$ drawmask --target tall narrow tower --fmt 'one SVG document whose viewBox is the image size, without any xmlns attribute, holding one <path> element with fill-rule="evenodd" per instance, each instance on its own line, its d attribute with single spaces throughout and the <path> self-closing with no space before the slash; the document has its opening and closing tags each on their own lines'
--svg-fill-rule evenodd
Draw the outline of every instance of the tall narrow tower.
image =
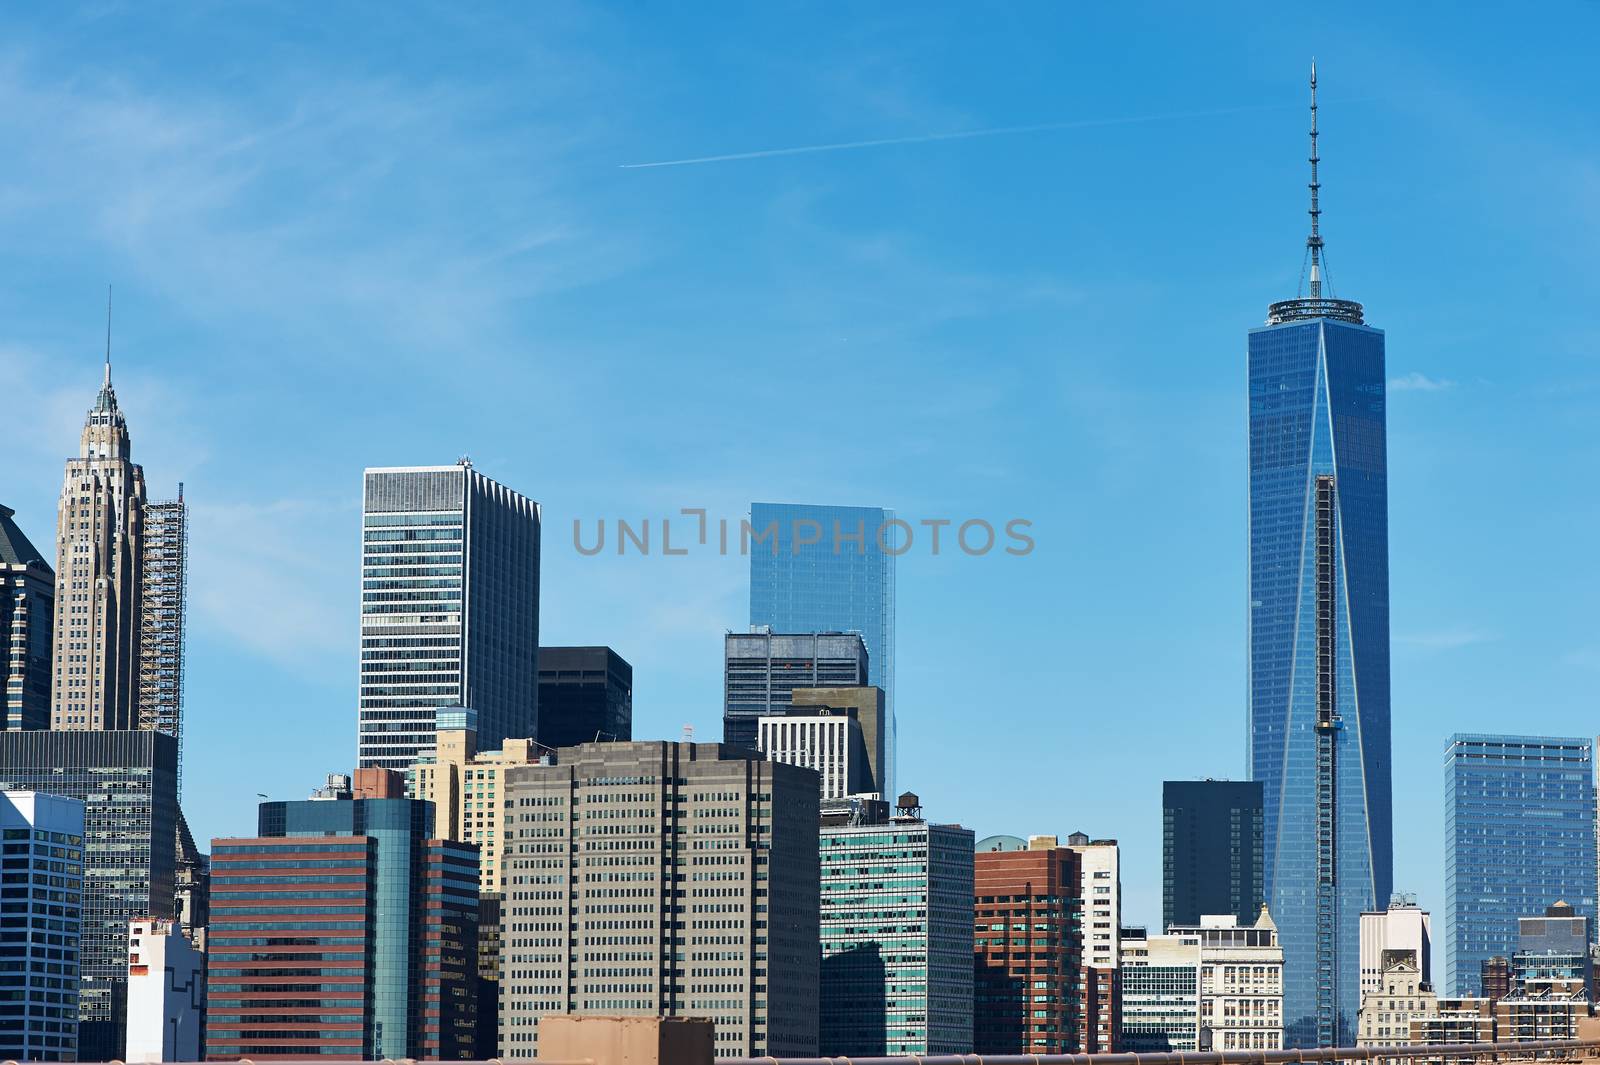
<svg viewBox="0 0 1600 1065">
<path fill-rule="evenodd" d="M 1385 335 L 1365 323 L 1361 304 L 1333 297 L 1322 235 L 1315 65 L 1311 77 L 1309 292 L 1271 305 L 1267 324 L 1249 334 L 1249 698 L 1251 775 L 1263 784 L 1266 895 L 1285 949 L 1285 1044 L 1292 1047 L 1350 1045 L 1359 1001 L 1359 915 L 1390 896 L 1392 880 L 1385 379 Z"/>
<path fill-rule="evenodd" d="M 142 468 L 131 461 L 131 440 L 113 388 L 108 338 L 103 384 L 85 420 L 78 456 L 67 461 L 58 511 L 55 615 L 51 710 L 51 728 L 67 730 L 131 729 L 137 726 L 138 658 L 144 531 L 145 484 Z"/>
</svg>

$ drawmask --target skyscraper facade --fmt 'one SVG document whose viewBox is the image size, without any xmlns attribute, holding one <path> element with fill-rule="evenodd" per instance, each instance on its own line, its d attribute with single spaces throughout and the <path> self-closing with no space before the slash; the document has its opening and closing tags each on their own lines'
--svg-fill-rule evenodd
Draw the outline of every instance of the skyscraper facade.
<svg viewBox="0 0 1600 1065">
<path fill-rule="evenodd" d="M 174 903 L 174 869 L 177 834 L 176 739 L 160 732 L 47 730 L 0 733 L 0 790 L 43 791 L 82 801 L 85 806 L 83 900 L 80 929 L 79 1061 L 107 1061 L 121 1057 L 125 1047 L 128 930 L 134 918 L 171 917 Z"/>
<path fill-rule="evenodd" d="M 329 1055 L 365 1060 L 388 1058 L 464 1059 L 475 1051 L 477 878 L 475 847 L 431 838 L 434 809 L 430 802 L 394 797 L 361 797 L 342 778 L 312 800 L 260 804 L 257 837 L 212 840 L 212 903 L 208 979 L 207 1053 L 211 1060 L 288 1058 Z M 399 786 L 363 794 L 393 794 Z"/>
<path fill-rule="evenodd" d="M 539 743 L 549 749 L 605 740 L 626 742 L 632 739 L 632 666 L 611 648 L 600 646 L 580 647 L 540 647 L 538 667 L 539 701 Z"/>
<path fill-rule="evenodd" d="M 1201 949 L 1198 937 L 1192 934 L 1148 935 L 1144 928 L 1127 928 L 1121 938 L 1121 1022 L 1117 1045 L 1120 1052 L 1151 1053 L 1199 1050 L 1201 1034 Z"/>
<path fill-rule="evenodd" d="M 1272 304 L 1266 326 L 1251 331 L 1248 344 L 1249 428 L 1249 701 L 1251 778 L 1263 784 L 1266 895 L 1285 951 L 1286 1045 L 1349 1045 L 1359 1003 L 1359 914 L 1388 898 L 1392 884 L 1385 364 L 1384 333 L 1365 324 L 1362 305 L 1323 294 L 1318 223 L 1315 77 L 1313 73 L 1310 296 Z"/>
<path fill-rule="evenodd" d="M 137 725 L 139 631 L 143 574 L 145 481 L 142 467 L 131 461 L 131 439 L 113 388 L 108 356 L 102 387 L 86 417 L 78 456 L 68 460 L 58 507 L 54 658 L 51 728 L 65 730 L 129 730 Z"/>
<path fill-rule="evenodd" d="M 470 705 L 478 714 L 480 743 L 492 750 L 507 738 L 534 738 L 538 727 L 538 628 L 540 505 L 486 477 L 464 460 L 453 466 L 367 469 L 364 484 L 358 765 L 406 771 L 434 741 L 435 710 L 448 705 Z"/>
<path fill-rule="evenodd" d="M 80 923 L 83 897 L 84 803 L 76 799 L 30 791 L 0 791 L 0 954 L 0 1060 L 31 1061 L 77 1061 L 78 1055 L 80 960 Z"/>
<path fill-rule="evenodd" d="M 1518 948 L 1519 918 L 1539 914 L 1556 901 L 1568 901 L 1579 917 L 1595 917 L 1596 863 L 1594 753 L 1590 739 L 1457 733 L 1450 740 L 1446 760 L 1445 986 L 1460 995 L 1482 995 L 1481 964 L 1492 956 L 1510 957 Z"/>
<path fill-rule="evenodd" d="M 55 585 L 54 573 L 44 557 L 13 520 L 14 511 L 0 505 L 0 701 L 0 730 L 44 729 L 49 728 Z"/>
<path fill-rule="evenodd" d="M 896 533 L 897 520 L 893 511 L 881 508 L 799 504 L 752 503 L 751 512 L 750 624 L 781 633 L 854 632 L 862 635 L 870 660 L 869 676 L 858 683 L 877 686 L 885 691 L 886 748 L 889 753 L 884 795 L 894 795 L 895 709 L 895 560 L 904 542 Z"/>
<path fill-rule="evenodd" d="M 915 795 L 901 796 L 895 817 L 879 824 L 824 825 L 820 831 L 820 933 L 822 952 L 819 1050 L 823 1056 L 893 1056 L 968 1053 L 973 1046 L 974 834 L 967 828 L 927 823 Z"/>
<path fill-rule="evenodd" d="M 834 632 L 790 633 L 756 631 L 726 634 L 725 651 L 723 738 L 725 744 L 757 750 L 759 717 L 784 714 L 792 707 L 792 693 L 796 688 L 855 687 L 867 684 L 869 660 L 864 641 L 859 635 Z"/>
<path fill-rule="evenodd" d="M 554 1013 L 713 1017 L 717 1056 L 814 1056 L 818 1048 L 818 779 L 811 770 L 762 760 L 753 751 L 710 744 L 634 742 L 589 744 L 557 751 L 554 764 L 508 767 L 505 772 L 505 829 L 508 845 L 499 1049 L 504 1058 L 535 1056 L 539 1017 Z"/>
<path fill-rule="evenodd" d="M 1163 901 L 1164 927 L 1197 926 L 1205 915 L 1231 914 L 1244 926 L 1254 922 L 1265 899 L 1263 879 L 1263 829 L 1262 784 L 1258 781 L 1166 781 L 1163 786 Z"/>
</svg>

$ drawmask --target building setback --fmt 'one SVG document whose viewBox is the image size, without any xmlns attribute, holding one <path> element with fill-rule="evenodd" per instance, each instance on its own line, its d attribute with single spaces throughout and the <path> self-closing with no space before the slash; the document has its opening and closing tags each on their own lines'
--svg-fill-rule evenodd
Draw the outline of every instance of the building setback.
<svg viewBox="0 0 1600 1065">
<path fill-rule="evenodd" d="M 973 963 L 974 836 L 967 828 L 925 822 L 917 796 L 902 794 L 894 817 L 880 823 L 825 825 L 820 829 L 821 1054 L 825 1056 L 893 1056 L 967 1053 L 973 1045 Z"/>
<path fill-rule="evenodd" d="M 1389 897 L 1392 885 L 1392 847 L 1385 336 L 1365 322 L 1362 305 L 1323 291 L 1319 227 L 1315 74 L 1312 70 L 1309 296 L 1273 303 L 1266 323 L 1248 336 L 1249 674 L 1250 776 L 1264 786 L 1264 890 L 1286 954 L 1286 1037 L 1288 1047 L 1347 1046 L 1354 1037 L 1359 998 L 1359 916 Z"/>
<path fill-rule="evenodd" d="M 865 780 L 861 781 L 861 792 L 877 794 L 886 799 L 892 799 L 891 782 L 889 778 L 890 760 L 886 695 L 880 687 L 862 686 L 795 688 L 789 692 L 791 713 L 816 715 L 828 711 L 852 716 L 859 727 L 865 754 Z"/>
<path fill-rule="evenodd" d="M 177 838 L 176 739 L 154 731 L 66 731 L 0 732 L 0 790 L 45 791 L 85 803 L 83 901 L 80 938 L 79 1061 L 109 1061 L 120 1057 L 125 1049 L 128 928 L 134 918 L 171 916 L 174 900 L 175 843 Z"/>
<path fill-rule="evenodd" d="M 49 728 L 55 585 L 54 573 L 44 557 L 13 521 L 14 510 L 0 505 L 0 701 L 0 731 Z"/>
<path fill-rule="evenodd" d="M 869 675 L 856 683 L 880 687 L 884 693 L 884 759 L 879 789 L 885 797 L 896 794 L 895 772 L 896 730 L 895 676 L 896 558 L 910 542 L 898 534 L 894 511 L 880 508 L 803 504 L 752 503 L 750 523 L 750 625 L 778 633 L 853 632 L 862 635 L 870 661 Z M 725 734 L 726 742 L 745 741 Z"/>
<path fill-rule="evenodd" d="M 433 805 L 427 801 L 363 795 L 397 795 L 400 787 L 367 778 L 352 792 L 347 778 L 336 777 L 310 801 L 261 803 L 257 838 L 213 839 L 206 1040 L 208 1060 L 291 1060 L 328 1055 L 363 1060 L 394 1058 L 468 1059 L 476 1049 L 477 854 L 472 846 L 432 838 Z"/>
<path fill-rule="evenodd" d="M 999 850 L 980 849 L 974 859 L 974 1053 L 989 1055 L 1083 1053 L 1080 982 L 1082 977 L 1081 880 L 1079 852 L 1058 844 L 1055 836 L 1030 838 L 1025 849 Z"/>
<path fill-rule="evenodd" d="M 820 773 L 822 800 L 834 800 L 875 791 L 860 723 L 852 713 L 824 708 L 815 714 L 806 714 L 796 708 L 784 715 L 759 718 L 758 748 L 770 760 L 806 767 Z"/>
<path fill-rule="evenodd" d="M 500 1041 L 503 1057 L 534 1057 L 539 1017 L 553 1013 L 712 1017 L 715 1022 L 717 1056 L 814 1056 L 817 1051 L 818 985 L 818 776 L 810 770 L 761 760 L 752 750 L 709 744 L 635 742 L 588 744 L 557 751 L 554 764 L 514 767 L 505 770 L 505 832 L 510 850 L 505 902 Z"/>
<path fill-rule="evenodd" d="M 83 892 L 84 802 L 76 799 L 30 791 L 0 791 L 0 1060 L 31 1061 L 74 1061 L 78 1059 L 80 923 Z"/>
<path fill-rule="evenodd" d="M 433 742 L 436 709 L 451 705 L 468 705 L 478 712 L 481 743 L 492 749 L 508 738 L 534 738 L 538 730 L 538 632 L 540 508 L 535 502 L 487 478 L 464 460 L 453 466 L 367 469 L 364 482 L 358 766 L 406 771 Z"/>
<path fill-rule="evenodd" d="M 794 688 L 858 687 L 866 685 L 869 669 L 867 648 L 860 635 L 834 632 L 789 633 L 753 632 L 725 636 L 724 744 L 757 750 L 759 717 L 785 714 L 791 707 Z"/>
<path fill-rule="evenodd" d="M 632 666 L 609 646 L 580 647 L 540 647 L 538 676 L 540 716 L 538 742 L 549 749 L 600 741 L 632 741 Z"/>
<path fill-rule="evenodd" d="M 1242 925 L 1254 922 L 1264 901 L 1262 784 L 1258 781 L 1168 781 L 1163 784 L 1163 926 L 1197 926 L 1204 915 L 1233 914 Z"/>
<path fill-rule="evenodd" d="M 132 921 L 129 932 L 128 1024 L 124 1062 L 187 1062 L 204 1060 L 205 974 L 205 955 L 193 947 L 177 922 L 163 919 Z"/>
<path fill-rule="evenodd" d="M 1480 965 L 1491 956 L 1509 957 L 1517 950 L 1518 918 L 1539 913 L 1559 899 L 1569 902 L 1579 916 L 1594 917 L 1596 888 L 1595 794 L 1593 748 L 1590 739 L 1500 735 L 1458 734 L 1452 737 L 1445 757 L 1446 833 L 1445 986 L 1460 995 L 1481 995 Z"/>
</svg>

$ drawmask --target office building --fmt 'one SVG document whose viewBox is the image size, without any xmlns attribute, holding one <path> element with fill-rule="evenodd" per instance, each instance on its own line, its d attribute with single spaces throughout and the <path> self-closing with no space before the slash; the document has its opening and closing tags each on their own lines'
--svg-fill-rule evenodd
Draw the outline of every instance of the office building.
<svg viewBox="0 0 1600 1065">
<path fill-rule="evenodd" d="M 125 1051 L 128 929 L 132 919 L 171 916 L 174 902 L 174 874 L 177 809 L 176 782 L 176 739 L 160 732 L 129 730 L 105 731 L 51 730 L 0 733 L 0 790 L 43 791 L 84 802 L 84 869 L 79 951 L 79 1061 L 111 1061 Z"/>
<path fill-rule="evenodd" d="M 261 803 L 256 838 L 215 839 L 212 846 L 212 926 L 210 931 L 206 1039 L 209 1060 L 291 1060 L 328 1055 L 368 1060 L 387 1058 L 471 1059 L 476 1048 L 477 853 L 470 845 L 433 838 L 433 803 L 400 797 L 399 774 L 369 768 L 358 771 L 356 783 L 336 774 L 311 800 Z"/>
<path fill-rule="evenodd" d="M 899 798 L 894 816 L 882 824 L 827 825 L 820 829 L 821 1054 L 825 1056 L 895 1056 L 967 1053 L 973 1046 L 974 968 L 974 836 L 970 829 L 925 821 L 918 797 L 908 792 Z"/>
<path fill-rule="evenodd" d="M 1491 1042 L 1495 1040 L 1493 1003 L 1483 998 L 1440 997 L 1436 1001 L 1436 1011 L 1425 1016 L 1412 1018 L 1407 1042 L 1414 1046 L 1457 1046 Z M 1420 1059 L 1417 1065 L 1475 1065 L 1475 1060 L 1469 1056 L 1450 1055 Z"/>
<path fill-rule="evenodd" d="M 205 974 L 205 955 L 193 946 L 177 922 L 161 918 L 132 921 L 129 931 L 128 976 L 128 1019 L 125 1051 L 120 1058 L 131 1065 L 142 1062 L 187 1062 L 204 1060 Z"/>
<path fill-rule="evenodd" d="M 1376 986 L 1363 991 L 1358 1020 L 1358 1047 L 1387 1047 L 1408 1045 L 1411 1038 L 1413 1020 L 1425 1021 L 1439 1014 L 1438 998 L 1419 970 L 1415 954 L 1408 951 L 1394 951 L 1389 954 Z"/>
<path fill-rule="evenodd" d="M 1383 332 L 1366 324 L 1360 303 L 1334 297 L 1322 278 L 1315 87 L 1312 75 L 1310 295 L 1271 304 L 1267 325 L 1250 331 L 1248 346 L 1249 418 L 1249 694 L 1251 778 L 1263 784 L 1265 892 L 1286 954 L 1286 1038 L 1289 1047 L 1348 1045 L 1354 1036 L 1359 997 L 1359 916 L 1390 896 L 1392 880 L 1385 344 Z"/>
<path fill-rule="evenodd" d="M 1417 906 L 1414 896 L 1393 895 L 1386 910 L 1363 912 L 1360 917 L 1360 959 L 1362 996 L 1381 990 L 1384 985 L 1384 972 L 1394 960 L 1409 956 L 1422 984 L 1432 987 L 1431 918 L 1429 912 Z"/>
<path fill-rule="evenodd" d="M 145 503 L 138 659 L 137 728 L 162 731 L 178 739 L 180 790 L 182 763 L 182 711 L 185 647 L 188 535 L 188 509 L 180 482 L 176 500 Z"/>
<path fill-rule="evenodd" d="M 477 846 L 479 857 L 479 896 L 476 998 L 479 1030 L 478 1057 L 497 1057 L 499 985 L 501 966 L 501 924 L 508 856 L 502 828 L 502 809 L 506 792 L 504 771 L 513 766 L 539 764 L 541 746 L 530 739 L 506 739 L 499 751 L 478 751 L 475 711 L 455 706 L 437 712 L 435 750 L 422 755 L 411 771 L 407 793 L 435 804 L 435 836 Z"/>
<path fill-rule="evenodd" d="M 55 576 L 47 561 L 13 520 L 14 510 L 0 505 L 0 701 L 0 730 L 48 729 L 50 722 L 52 639 L 54 616 Z"/>
<path fill-rule="evenodd" d="M 500 1025 L 502 1057 L 534 1057 L 539 1017 L 553 1013 L 710 1017 L 715 1020 L 717 1056 L 813 1056 L 817 1053 L 819 779 L 810 770 L 761 760 L 753 750 L 709 744 L 633 742 L 588 744 L 557 751 L 553 764 L 510 767 L 505 772 L 505 836 L 508 846 Z"/>
<path fill-rule="evenodd" d="M 548 749 L 600 741 L 632 741 L 632 666 L 610 647 L 540 647 L 538 675 L 539 700 L 539 742 Z"/>
<path fill-rule="evenodd" d="M 869 676 L 854 683 L 879 687 L 885 692 L 885 758 L 880 789 L 885 796 L 897 794 L 894 769 L 896 744 L 895 661 L 895 559 L 909 546 L 908 533 L 890 509 L 802 504 L 752 503 L 750 523 L 750 624 L 778 633 L 853 632 L 862 636 L 870 662 Z"/>
<path fill-rule="evenodd" d="M 1575 982 L 1592 994 L 1593 988 L 1589 919 L 1576 914 L 1571 905 L 1563 901 L 1556 901 L 1540 916 L 1519 918 L 1518 950 L 1511 957 L 1511 984 L 1516 991 L 1525 993 L 1553 984 L 1567 985 Z"/>
<path fill-rule="evenodd" d="M 1593 1006 L 1589 995 L 1580 982 L 1575 981 L 1566 985 L 1552 984 L 1529 990 L 1516 990 L 1494 1004 L 1496 1041 L 1503 1043 L 1579 1039 L 1584 1035 L 1579 1026 L 1593 1016 Z"/>
<path fill-rule="evenodd" d="M 1080 979 L 1083 996 L 1081 1013 L 1086 1052 L 1122 1051 L 1120 1006 L 1121 912 L 1120 851 L 1116 839 L 1093 839 L 1080 831 L 1070 835 L 1066 844 L 1080 856 L 1083 957 L 1084 970 Z"/>
<path fill-rule="evenodd" d="M 1267 909 L 1263 906 L 1250 924 L 1242 924 L 1232 915 L 1203 915 L 1197 925 L 1169 927 L 1167 935 L 1198 940 L 1200 947 L 1200 1048 L 1216 1051 L 1283 1049 L 1283 983 L 1284 953 L 1278 942 L 1276 927 Z"/>
<path fill-rule="evenodd" d="M 875 791 L 860 721 L 849 710 L 837 711 L 824 707 L 812 715 L 792 707 L 783 716 L 766 716 L 759 719 L 758 748 L 768 759 L 811 769 L 820 774 L 822 800 L 834 800 Z"/>
<path fill-rule="evenodd" d="M 103 385 L 87 415 L 77 458 L 68 459 L 58 508 L 54 658 L 51 727 L 60 730 L 124 730 L 136 728 L 144 530 L 145 483 L 142 467 L 131 461 L 131 440 L 112 385 L 108 350 Z"/>
<path fill-rule="evenodd" d="M 889 764 L 887 708 L 884 691 L 874 686 L 847 686 L 843 687 L 794 688 L 789 693 L 791 713 L 801 714 L 842 713 L 854 718 L 860 729 L 866 757 L 865 770 L 867 778 L 862 784 L 862 793 L 874 793 L 888 799 L 893 797 L 889 789 L 888 770 Z"/>
<path fill-rule="evenodd" d="M 841 633 L 810 633 L 790 634 L 756 631 L 725 636 L 724 744 L 757 750 L 759 717 L 785 714 L 791 707 L 794 688 L 858 687 L 868 684 L 868 652 L 860 635 Z"/>
<path fill-rule="evenodd" d="M 1081 1009 L 1082 938 L 1079 854 L 1052 836 L 1038 836 L 996 850 L 994 836 L 978 843 L 974 861 L 974 1028 L 972 1052 L 982 1055 L 1062 1054 L 1082 1052 Z"/>
<path fill-rule="evenodd" d="M 1255 921 L 1264 902 L 1262 783 L 1258 781 L 1168 781 L 1163 784 L 1163 926 L 1197 925 L 1203 915 L 1233 914 L 1243 926 Z"/>
<path fill-rule="evenodd" d="M 364 482 L 358 765 L 406 771 L 434 741 L 435 710 L 448 705 L 468 705 L 479 713 L 479 741 L 490 750 L 509 738 L 535 738 L 538 732 L 538 632 L 540 511 L 539 504 L 481 475 L 465 459 L 453 466 L 367 469 Z"/>
<path fill-rule="evenodd" d="M 1595 915 L 1596 865 L 1594 759 L 1591 739 L 1458 733 L 1450 739 L 1446 760 L 1445 987 L 1460 995 L 1485 995 L 1479 980 L 1481 963 L 1493 956 L 1509 957 L 1516 951 L 1520 917 L 1540 913 L 1556 899 L 1570 903 L 1577 915 L 1591 918 Z"/>
<path fill-rule="evenodd" d="M 1201 1025 L 1201 953 L 1199 939 L 1193 935 L 1148 935 L 1143 928 L 1131 927 L 1121 930 L 1121 1024 L 1117 1048 L 1124 1053 L 1195 1051 L 1200 1048 Z"/>
<path fill-rule="evenodd" d="M 84 803 L 77 799 L 30 791 L 0 791 L 0 942 L 0 1061 L 74 1061 L 78 1059 L 80 925 L 83 891 Z"/>
</svg>

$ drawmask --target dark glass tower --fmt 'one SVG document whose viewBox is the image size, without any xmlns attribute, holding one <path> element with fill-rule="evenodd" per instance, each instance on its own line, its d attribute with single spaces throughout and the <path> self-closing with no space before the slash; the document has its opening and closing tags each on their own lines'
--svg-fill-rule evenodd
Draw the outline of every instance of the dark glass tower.
<svg viewBox="0 0 1600 1065">
<path fill-rule="evenodd" d="M 581 647 L 540 647 L 538 675 L 540 716 L 538 740 L 545 747 L 558 748 L 599 741 L 632 741 L 632 666 L 608 646 Z"/>
<path fill-rule="evenodd" d="M 1202 915 L 1232 914 L 1242 926 L 1254 926 L 1265 898 L 1263 879 L 1263 816 L 1262 785 L 1259 781 L 1166 781 L 1163 786 L 1163 928 L 1200 926 Z"/>
<path fill-rule="evenodd" d="M 1268 324 L 1249 334 L 1249 699 L 1251 776 L 1262 784 L 1265 813 L 1265 890 L 1285 951 L 1285 1046 L 1352 1045 L 1359 1000 L 1359 915 L 1389 898 L 1392 884 L 1385 369 L 1384 333 L 1365 324 L 1361 304 L 1324 295 L 1318 199 L 1315 69 L 1312 74 L 1310 296 L 1272 304 Z"/>
</svg>

